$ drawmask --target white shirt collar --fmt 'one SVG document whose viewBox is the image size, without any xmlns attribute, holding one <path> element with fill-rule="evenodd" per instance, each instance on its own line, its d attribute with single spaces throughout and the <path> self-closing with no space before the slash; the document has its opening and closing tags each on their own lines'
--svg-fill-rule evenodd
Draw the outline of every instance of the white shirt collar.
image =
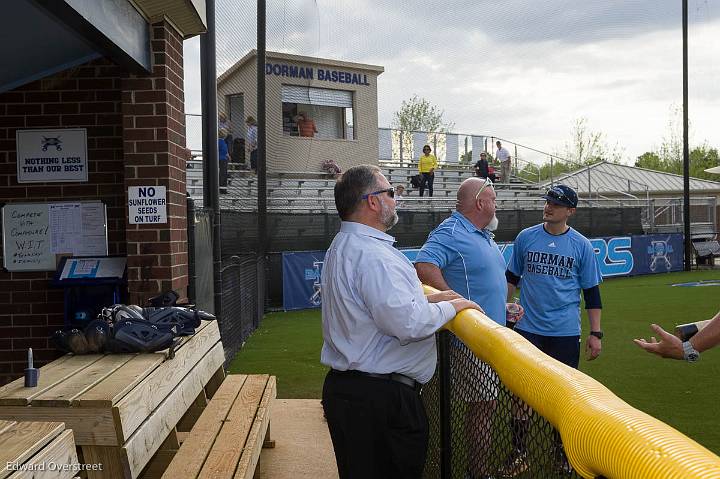
<svg viewBox="0 0 720 479">
<path fill-rule="evenodd" d="M 340 231 L 346 233 L 355 234 L 372 237 L 392 244 L 396 241 L 395 238 L 373 227 L 361 223 L 346 221 L 342 221 Z"/>
</svg>

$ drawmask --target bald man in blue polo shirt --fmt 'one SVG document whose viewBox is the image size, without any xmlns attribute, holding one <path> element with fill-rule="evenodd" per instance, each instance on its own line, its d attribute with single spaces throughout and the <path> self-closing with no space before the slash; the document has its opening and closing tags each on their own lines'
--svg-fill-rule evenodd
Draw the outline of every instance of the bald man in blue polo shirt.
<svg viewBox="0 0 720 479">
<path fill-rule="evenodd" d="M 421 282 L 443 291 L 451 289 L 478 304 L 489 318 L 501 325 L 505 325 L 508 287 L 505 274 L 506 266 L 503 256 L 494 240 L 492 231 L 497 228 L 496 197 L 492 181 L 486 178 L 468 178 L 458 188 L 456 210 L 433 231 L 415 259 L 415 267 Z M 499 388 L 498 379 L 490 367 L 478 360 L 478 365 L 470 372 L 479 373 L 474 384 L 467 384 L 461 396 L 472 398 L 467 414 L 466 429 L 467 440 L 475 449 L 470 453 L 469 476 L 475 478 L 485 477 L 492 472 L 483 459 L 491 447 L 491 421 Z M 472 389 L 479 382 L 484 388 L 476 398 L 478 391 Z M 460 352 L 460 347 L 452 349 Z"/>
</svg>

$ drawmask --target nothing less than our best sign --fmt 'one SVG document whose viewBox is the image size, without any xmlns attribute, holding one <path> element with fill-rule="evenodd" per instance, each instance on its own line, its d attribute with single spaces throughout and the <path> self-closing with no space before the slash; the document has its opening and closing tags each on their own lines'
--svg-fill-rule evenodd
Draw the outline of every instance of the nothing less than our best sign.
<svg viewBox="0 0 720 479">
<path fill-rule="evenodd" d="M 80 129 L 24 130 L 16 130 L 17 160 L 17 175 L 18 183 L 58 182 L 88 182 L 87 155 L 87 133 L 85 128 Z"/>
<path fill-rule="evenodd" d="M 128 188 L 128 216 L 130 224 L 163 224 L 167 223 L 167 199 L 165 186 L 136 186 Z"/>
</svg>

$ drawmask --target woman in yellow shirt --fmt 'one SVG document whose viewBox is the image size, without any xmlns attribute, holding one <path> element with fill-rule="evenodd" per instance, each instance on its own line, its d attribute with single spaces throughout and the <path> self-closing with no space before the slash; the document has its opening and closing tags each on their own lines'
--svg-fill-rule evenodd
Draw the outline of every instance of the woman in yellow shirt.
<svg viewBox="0 0 720 479">
<path fill-rule="evenodd" d="M 421 198 L 424 194 L 426 183 L 430 198 L 433 194 L 434 170 L 438 167 L 438 161 L 436 157 L 431 154 L 431 147 L 428 145 L 424 145 L 423 150 L 423 154 L 419 159 L 419 172 L 421 176 L 421 180 L 419 190 Z"/>
</svg>

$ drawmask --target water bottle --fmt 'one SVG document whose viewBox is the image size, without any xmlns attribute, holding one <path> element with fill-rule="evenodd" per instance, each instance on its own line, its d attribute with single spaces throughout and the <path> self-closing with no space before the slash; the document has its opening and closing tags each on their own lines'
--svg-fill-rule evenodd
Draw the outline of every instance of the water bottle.
<svg viewBox="0 0 720 479">
<path fill-rule="evenodd" d="M 517 323 L 520 318 L 521 307 L 519 303 L 519 298 L 515 297 L 513 302 L 506 304 L 506 326 L 511 329 L 514 329 Z"/>
</svg>

